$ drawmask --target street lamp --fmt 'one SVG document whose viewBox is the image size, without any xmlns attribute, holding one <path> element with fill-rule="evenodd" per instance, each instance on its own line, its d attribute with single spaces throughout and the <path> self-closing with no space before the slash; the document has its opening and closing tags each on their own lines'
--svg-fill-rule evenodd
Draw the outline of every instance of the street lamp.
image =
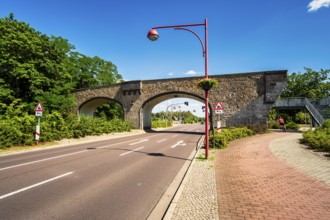
<svg viewBox="0 0 330 220">
<path fill-rule="evenodd" d="M 149 31 L 147 36 L 149 40 L 154 41 L 156 41 L 159 37 L 158 33 L 156 29 L 167 28 L 172 28 L 176 30 L 183 30 L 188 31 L 195 35 L 199 40 L 201 44 L 203 56 L 205 60 L 205 74 L 204 78 L 208 78 L 208 23 L 206 18 L 203 23 L 195 24 L 183 24 L 179 25 L 163 26 L 158 26 L 154 27 Z M 205 134 L 206 138 L 205 145 L 205 155 L 206 159 L 208 158 L 209 146 L 209 139 L 208 116 L 208 90 L 205 90 Z M 193 26 L 204 26 L 204 44 L 202 39 L 200 38 L 198 34 L 191 30 L 185 27 L 191 27 Z"/>
</svg>

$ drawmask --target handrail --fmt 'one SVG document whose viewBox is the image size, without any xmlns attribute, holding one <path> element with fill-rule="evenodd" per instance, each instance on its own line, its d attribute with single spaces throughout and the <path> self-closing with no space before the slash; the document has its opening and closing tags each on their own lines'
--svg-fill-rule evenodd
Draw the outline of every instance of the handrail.
<svg viewBox="0 0 330 220">
<path fill-rule="evenodd" d="M 322 125 L 325 119 L 307 98 L 299 98 L 293 97 L 295 98 L 290 98 L 278 99 L 275 103 L 274 107 L 303 107 L 307 109 L 311 115 L 319 125 Z"/>
<path fill-rule="evenodd" d="M 306 106 L 305 104 L 306 109 L 307 109 L 318 124 L 321 125 L 323 124 L 324 120 L 323 116 L 319 113 L 319 112 L 306 97 L 305 100 Z"/>
</svg>

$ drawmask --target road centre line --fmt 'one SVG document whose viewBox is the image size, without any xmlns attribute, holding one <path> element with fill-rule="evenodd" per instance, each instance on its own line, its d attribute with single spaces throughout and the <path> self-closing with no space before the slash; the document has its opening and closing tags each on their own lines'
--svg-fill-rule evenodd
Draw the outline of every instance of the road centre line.
<svg viewBox="0 0 330 220">
<path fill-rule="evenodd" d="M 132 153 L 139 150 L 144 148 L 145 147 L 141 147 L 137 148 L 133 150 L 120 154 L 120 156 L 122 156 L 126 155 L 130 153 Z"/>
<path fill-rule="evenodd" d="M 19 167 L 28 165 L 32 164 L 46 161 L 59 158 L 73 155 L 89 151 L 90 150 L 82 150 L 84 151 L 80 151 L 72 153 L 61 155 L 53 157 L 43 159 L 29 162 L 20 164 L 7 167 L 1 168 L 0 167 L 0 171 L 1 171 L 5 170 Z"/>
<path fill-rule="evenodd" d="M 60 158 L 77 154 L 82 153 L 89 151 L 90 150 L 82 150 L 77 152 L 66 154 L 53 157 L 43 159 L 29 162 L 15 165 L 7 167 L 1 168 L 0 167 L 0 171 L 6 170 L 19 167 L 28 165 L 42 162 L 55 159 Z M 121 144 L 125 143 L 139 140 L 144 139 L 146 138 L 144 137 L 140 138 L 138 138 L 133 140 L 129 140 L 112 144 L 100 147 L 97 147 L 97 149 L 99 149 L 111 147 L 115 145 Z M 152 137 L 160 135 L 161 134 L 157 134 L 149 136 L 149 138 Z"/>
<path fill-rule="evenodd" d="M 168 139 L 164 139 L 157 141 L 157 143 L 159 143 L 167 140 Z"/>
<path fill-rule="evenodd" d="M 148 141 L 150 140 L 148 139 L 144 139 L 140 140 L 140 141 L 129 144 L 130 145 L 134 145 Z"/>
<path fill-rule="evenodd" d="M 41 182 L 27 187 L 21 189 L 4 195 L 0 196 L 0 200 L 4 199 L 5 198 L 19 193 L 30 189 L 47 183 L 64 177 L 72 174 L 73 172 L 74 171 L 70 172 L 69 172 L 55 177 Z"/>
<path fill-rule="evenodd" d="M 113 143 L 115 144 L 110 144 L 105 146 L 99 147 L 96 148 L 100 149 L 107 148 L 111 147 L 115 145 L 123 144 L 128 142 L 137 141 L 143 139 L 145 139 L 145 137 L 141 137 L 143 138 L 132 139 L 134 140 L 129 140 L 121 142 Z M 148 136 L 148 138 L 160 135 L 162 134 L 157 134 L 155 135 Z"/>
</svg>

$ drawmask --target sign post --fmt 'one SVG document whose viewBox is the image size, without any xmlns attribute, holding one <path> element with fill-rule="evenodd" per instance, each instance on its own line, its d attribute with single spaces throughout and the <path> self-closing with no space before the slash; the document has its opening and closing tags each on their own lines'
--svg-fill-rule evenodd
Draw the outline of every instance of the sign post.
<svg viewBox="0 0 330 220">
<path fill-rule="evenodd" d="M 38 119 L 38 123 L 36 127 L 35 140 L 38 141 L 40 137 L 40 119 L 44 110 L 42 106 L 42 103 L 39 101 L 34 110 L 35 111 L 35 115 Z"/>
<path fill-rule="evenodd" d="M 216 105 L 214 107 L 215 112 L 218 116 L 217 125 L 217 131 L 220 132 L 221 132 L 222 128 L 221 125 L 220 114 L 223 113 L 224 109 L 224 107 L 220 101 L 217 101 Z"/>
</svg>

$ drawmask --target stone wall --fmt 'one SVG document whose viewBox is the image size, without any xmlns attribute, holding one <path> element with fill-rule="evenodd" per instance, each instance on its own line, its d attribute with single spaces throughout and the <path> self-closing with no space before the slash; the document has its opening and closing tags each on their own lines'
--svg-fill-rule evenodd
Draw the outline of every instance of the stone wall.
<svg viewBox="0 0 330 220">
<path fill-rule="evenodd" d="M 224 106 L 225 110 L 221 116 L 222 124 L 229 126 L 242 126 L 252 124 L 265 124 L 268 111 L 274 103 L 281 92 L 285 88 L 287 80 L 287 71 L 283 70 L 279 71 L 272 71 L 219 75 L 208 76 L 219 80 L 219 86 L 209 91 L 209 102 L 213 115 L 213 107 L 219 99 Z M 136 128 L 148 127 L 150 123 L 150 115 L 152 107 L 162 101 L 176 97 L 186 97 L 205 102 L 204 95 L 204 91 L 195 86 L 195 81 L 203 77 L 191 77 L 187 78 L 164 79 L 156 80 L 130 81 L 119 84 L 81 90 L 75 92 L 78 106 L 77 112 L 85 114 L 92 114 L 87 112 L 93 109 L 82 107 L 89 104 L 93 100 L 104 100 L 104 98 L 115 100 L 123 106 L 125 119 L 132 122 Z M 84 112 L 79 111 L 84 110 Z"/>
</svg>

